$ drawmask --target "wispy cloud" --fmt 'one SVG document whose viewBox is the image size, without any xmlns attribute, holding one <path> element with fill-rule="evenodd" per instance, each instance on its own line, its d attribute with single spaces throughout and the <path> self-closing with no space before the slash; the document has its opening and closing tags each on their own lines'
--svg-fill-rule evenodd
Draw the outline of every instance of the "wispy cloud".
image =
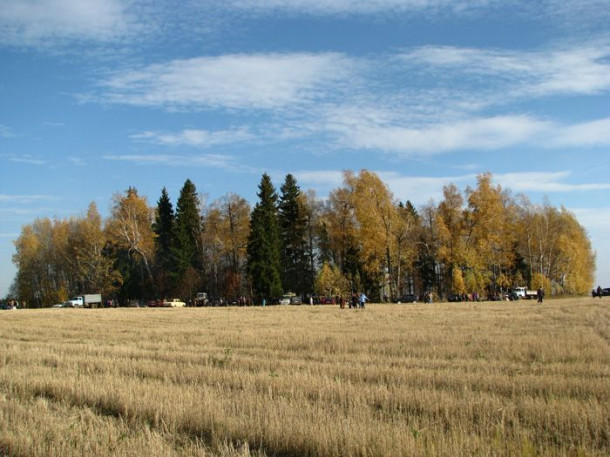
<svg viewBox="0 0 610 457">
<path fill-rule="evenodd" d="M 104 102 L 175 109 L 276 109 L 309 102 L 333 94 L 332 90 L 349 78 L 353 64 L 349 58 L 337 53 L 309 54 L 276 54 L 224 55 L 216 57 L 200 57 L 173 61 L 120 71 L 101 82 L 100 100 Z"/>
<path fill-rule="evenodd" d="M 55 201 L 59 199 L 55 196 L 47 195 L 36 195 L 14 194 L 0 194 L 0 203 L 7 203 L 5 202 L 16 204 L 27 204 L 40 202 L 45 201 Z"/>
<path fill-rule="evenodd" d="M 428 126 L 404 127 L 397 125 L 377 125 L 360 122 L 360 119 L 340 119 L 329 128 L 339 135 L 339 141 L 343 146 L 360 149 L 373 149 L 400 154 L 406 156 L 436 154 L 460 150 L 491 150 L 504 148 L 523 143 L 535 137 L 549 128 L 549 123 L 529 116 L 496 116 L 498 117 L 479 118 Z"/>
<path fill-rule="evenodd" d="M 404 157 L 445 153 L 464 150 L 496 150 L 524 144 L 548 147 L 607 145 L 610 141 L 610 121 L 604 119 L 571 125 L 528 113 L 520 114 L 517 106 L 505 115 L 495 114 L 497 105 L 513 105 L 519 101 L 554 95 L 587 95 L 610 91 L 610 44 L 601 43 L 558 50 L 516 51 L 447 47 L 423 47 L 397 55 L 357 58 L 338 53 L 304 54 L 235 54 L 177 60 L 118 71 L 99 83 L 99 91 L 93 98 L 100 102 L 155 107 L 171 110 L 222 110 L 232 115 L 240 111 L 265 110 L 271 114 L 269 118 L 250 120 L 250 127 L 238 126 L 227 130 L 185 129 L 177 132 L 147 131 L 132 135 L 131 139 L 169 146 L 184 145 L 203 148 L 258 139 L 265 141 L 285 141 L 287 131 L 324 139 L 333 147 L 375 150 Z M 420 79 L 402 86 L 388 81 L 403 81 L 399 74 L 406 71 Z M 446 79 L 462 81 L 456 89 L 445 90 L 442 83 Z M 274 126 L 262 135 L 264 127 Z"/>
<path fill-rule="evenodd" d="M 180 146 L 185 145 L 200 148 L 207 148 L 222 145 L 239 143 L 252 140 L 256 137 L 247 128 L 237 128 L 239 129 L 214 131 L 195 129 L 185 129 L 177 133 L 149 131 L 131 135 L 131 139 L 138 141 L 142 141 L 167 146 Z"/>
<path fill-rule="evenodd" d="M 505 187 L 517 192 L 539 192 L 544 194 L 562 192 L 582 192 L 610 190 L 610 183 L 569 183 L 567 181 L 571 174 L 566 170 L 561 172 L 540 172 L 510 173 L 494 175 L 494 179 Z"/>
<path fill-rule="evenodd" d="M 191 156 L 187 155 L 163 154 L 128 154 L 126 155 L 107 155 L 102 158 L 111 161 L 128 162 L 139 165 L 159 165 L 177 167 L 206 167 L 222 169 L 227 171 L 250 172 L 252 169 L 241 164 L 235 157 L 227 155 L 213 154 L 195 155 Z"/>
<path fill-rule="evenodd" d="M 610 247 L 610 231 L 608 231 L 608 227 L 610 227 L 610 206 L 606 207 L 590 208 L 575 208 L 571 209 L 574 213 L 579 221 L 581 223 L 591 231 L 595 231 L 598 238 L 602 238 L 607 242 L 603 245 Z"/>
<path fill-rule="evenodd" d="M 334 14 L 367 14 L 401 12 L 427 11 L 437 13 L 443 10 L 451 12 L 461 12 L 481 8 L 486 8 L 502 3 L 497 0 L 227 0 L 226 5 L 231 8 L 251 11 L 268 12 L 273 11 L 289 13 L 325 15 Z"/>
<path fill-rule="evenodd" d="M 426 114 L 417 106 L 415 115 L 408 106 L 401 111 L 401 107 L 336 106 L 326 108 L 317 123 L 317 128 L 332 137 L 338 147 L 375 150 L 403 157 L 434 155 L 460 151 L 480 151 L 499 150 L 521 145 L 526 145 L 546 149 L 554 149 L 570 147 L 594 147 L 610 145 L 610 117 L 582 122 L 566 123 L 529 114 L 509 114 L 501 116 L 486 116 L 470 110 L 438 111 L 431 110 Z M 430 106 L 435 103 L 430 99 Z"/>
<path fill-rule="evenodd" d="M 87 163 L 85 159 L 81 157 L 77 157 L 73 156 L 71 157 L 67 157 L 67 160 L 72 164 L 76 166 L 85 166 Z"/>
<path fill-rule="evenodd" d="M 0 138 L 10 138 L 15 137 L 15 134 L 12 129 L 8 126 L 1 124 L 0 125 Z"/>
<path fill-rule="evenodd" d="M 34 165 L 44 165 L 48 162 L 39 157 L 33 156 L 29 154 L 0 154 L 0 157 L 4 158 L 9 161 L 15 163 L 22 163 Z"/>
<path fill-rule="evenodd" d="M 126 11 L 127 2 L 119 0 L 3 0 L 0 4 L 0 43 L 10 44 L 20 46 L 49 46 L 66 41 L 77 40 L 85 40 L 106 41 L 114 39 L 127 33 L 133 25 Z"/>
<path fill-rule="evenodd" d="M 606 146 L 610 145 L 610 118 L 604 118 L 604 119 L 564 126 L 560 129 L 556 129 L 550 137 L 545 143 L 547 147 L 575 147 L 598 146 Z"/>
<path fill-rule="evenodd" d="M 463 77 L 472 76 L 472 82 L 484 89 L 492 89 L 496 103 L 512 99 L 535 96 L 540 97 L 552 95 L 590 95 L 610 90 L 610 43 L 601 42 L 561 49 L 547 49 L 536 51 L 520 51 L 510 50 L 429 46 L 415 49 L 402 55 L 405 64 L 418 67 L 424 67 L 441 81 L 459 74 Z M 484 81 L 479 76 L 485 76 Z"/>
</svg>

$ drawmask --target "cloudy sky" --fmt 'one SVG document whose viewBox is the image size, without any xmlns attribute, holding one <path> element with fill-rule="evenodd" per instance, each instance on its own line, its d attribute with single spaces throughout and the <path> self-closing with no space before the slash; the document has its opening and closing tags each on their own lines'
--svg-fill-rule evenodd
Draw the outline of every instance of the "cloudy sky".
<svg viewBox="0 0 610 457">
<path fill-rule="evenodd" d="M 174 203 L 187 177 L 211 200 L 233 191 L 253 203 L 262 172 L 269 172 L 278 187 L 286 173 L 293 173 L 303 189 L 314 189 L 322 198 L 341 183 L 342 169 L 377 171 L 398 199 L 420 205 L 440 199 L 443 184 L 454 183 L 461 189 L 474 184 L 477 173 L 492 172 L 496 184 L 526 195 L 535 203 L 549 202 L 573 211 L 590 235 L 599 260 L 596 283 L 610 287 L 610 99 L 610 0 L 264 0 L 4 0 L 0 1 L 0 295 L 5 296 L 16 271 L 11 259 L 21 227 L 39 217 L 82 216 L 91 200 L 107 216 L 112 195 L 134 185 L 154 205 L 165 185 Z"/>
</svg>

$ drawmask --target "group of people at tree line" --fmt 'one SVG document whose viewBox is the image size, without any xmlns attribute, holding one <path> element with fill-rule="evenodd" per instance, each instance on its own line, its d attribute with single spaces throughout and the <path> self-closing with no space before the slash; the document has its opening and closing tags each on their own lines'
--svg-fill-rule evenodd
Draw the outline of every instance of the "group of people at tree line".
<svg viewBox="0 0 610 457">
<path fill-rule="evenodd" d="M 356 293 L 355 291 L 351 296 L 347 298 L 342 295 L 338 295 L 329 301 L 333 304 L 338 304 L 341 309 L 345 309 L 347 305 L 348 309 L 365 309 L 366 302 L 370 300 L 369 299 L 364 292 Z M 309 304 L 313 305 L 315 301 L 313 295 L 309 297 Z"/>
<path fill-rule="evenodd" d="M 601 299 L 603 295 L 603 291 L 601 287 L 601 286 L 598 285 L 597 289 L 593 289 L 591 292 L 591 294 L 593 298 L 598 297 Z"/>
</svg>

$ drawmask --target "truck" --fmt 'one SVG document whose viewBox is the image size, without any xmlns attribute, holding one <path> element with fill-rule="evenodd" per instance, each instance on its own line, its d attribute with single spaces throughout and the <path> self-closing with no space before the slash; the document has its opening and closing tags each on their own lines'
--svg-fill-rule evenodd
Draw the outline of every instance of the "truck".
<svg viewBox="0 0 610 457">
<path fill-rule="evenodd" d="M 87 294 L 83 295 L 77 296 L 71 298 L 63 304 L 67 307 L 82 307 L 93 308 L 102 305 L 102 299 L 101 294 Z"/>
<path fill-rule="evenodd" d="M 522 286 L 518 287 L 514 287 L 511 291 L 511 296 L 515 297 L 518 299 L 528 299 L 537 298 L 538 294 L 536 290 L 529 290 L 525 287 Z"/>
<path fill-rule="evenodd" d="M 201 306 L 207 306 L 209 303 L 208 296 L 206 292 L 197 292 L 196 298 L 194 302 L 196 306 L 200 307 Z"/>
</svg>

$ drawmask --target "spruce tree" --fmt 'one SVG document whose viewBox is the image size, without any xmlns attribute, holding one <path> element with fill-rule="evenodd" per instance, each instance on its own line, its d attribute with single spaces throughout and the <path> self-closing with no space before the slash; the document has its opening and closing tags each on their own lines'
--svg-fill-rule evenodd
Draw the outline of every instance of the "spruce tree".
<svg viewBox="0 0 610 457">
<path fill-rule="evenodd" d="M 302 295 L 306 292 L 308 280 L 310 276 L 310 264 L 307 246 L 307 228 L 305 216 L 301 201 L 302 194 L 293 175 L 288 174 L 281 188 L 281 195 L 278 208 L 279 232 L 281 251 L 280 257 L 281 261 L 281 276 L 284 289 Z"/>
<path fill-rule="evenodd" d="M 198 251 L 201 229 L 201 217 L 199 213 L 198 202 L 199 202 L 195 185 L 190 179 L 187 179 L 180 193 L 177 203 L 173 247 L 172 251 L 175 264 L 175 272 L 179 277 L 190 267 L 197 268 L 202 266 L 199 260 Z"/>
<path fill-rule="evenodd" d="M 280 276 L 280 244 L 278 230 L 278 223 L 277 194 L 269 176 L 265 173 L 262 177 L 257 195 L 259 199 L 252 212 L 250 236 L 248 242 L 248 270 L 255 296 L 258 300 L 276 298 L 283 294 Z"/>
<path fill-rule="evenodd" d="M 158 266 L 165 268 L 171 263 L 171 250 L 173 243 L 175 218 L 173 206 L 169 198 L 166 188 L 163 187 L 161 195 L 157 203 L 157 209 L 155 217 L 155 221 L 153 226 L 156 236 L 155 242 L 156 246 L 156 257 Z"/>
<path fill-rule="evenodd" d="M 162 190 L 161 196 L 157 203 L 157 207 L 153 229 L 156 235 L 155 242 L 155 262 L 156 266 L 155 277 L 155 285 L 158 291 L 163 297 L 167 295 L 171 289 L 170 280 L 172 270 L 174 263 L 172 250 L 174 243 L 175 214 L 165 186 Z"/>
</svg>

